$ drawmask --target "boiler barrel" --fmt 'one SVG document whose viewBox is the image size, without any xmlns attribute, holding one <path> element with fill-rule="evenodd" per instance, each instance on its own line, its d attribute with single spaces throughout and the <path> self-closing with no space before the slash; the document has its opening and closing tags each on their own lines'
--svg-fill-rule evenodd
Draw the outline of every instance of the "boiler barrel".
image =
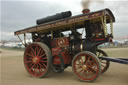
<svg viewBox="0 0 128 85">
<path fill-rule="evenodd" d="M 45 23 L 57 20 L 66 18 L 71 17 L 72 14 L 71 11 L 68 11 L 64 12 L 58 13 L 55 15 L 49 16 L 41 19 L 37 19 L 36 23 L 39 25 Z"/>
</svg>

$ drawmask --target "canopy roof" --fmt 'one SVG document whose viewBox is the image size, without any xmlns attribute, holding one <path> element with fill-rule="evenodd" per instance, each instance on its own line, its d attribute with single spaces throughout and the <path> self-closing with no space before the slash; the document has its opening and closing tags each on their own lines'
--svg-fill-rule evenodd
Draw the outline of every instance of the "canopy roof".
<svg viewBox="0 0 128 85">
<path fill-rule="evenodd" d="M 69 30 L 75 25 L 77 27 L 84 27 L 84 24 L 87 23 L 85 22 L 89 20 L 93 22 L 101 20 L 101 17 L 106 16 L 107 16 L 107 23 L 110 23 L 110 19 L 112 19 L 113 22 L 115 22 L 115 18 L 112 12 L 108 9 L 102 9 L 104 10 L 94 11 L 96 12 L 91 12 L 86 14 L 82 14 L 75 16 L 70 17 L 65 19 L 62 19 L 50 22 L 43 24 L 38 25 L 31 27 L 25 29 L 19 30 L 13 33 L 16 35 L 27 33 L 39 32 L 44 33 L 50 32 L 52 30 Z"/>
</svg>

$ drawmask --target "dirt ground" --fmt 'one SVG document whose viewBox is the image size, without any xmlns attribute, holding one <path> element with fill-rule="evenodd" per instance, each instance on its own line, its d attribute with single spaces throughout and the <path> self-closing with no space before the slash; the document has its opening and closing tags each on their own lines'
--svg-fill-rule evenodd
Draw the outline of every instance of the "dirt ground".
<svg viewBox="0 0 128 85">
<path fill-rule="evenodd" d="M 0 85 L 42 85 L 40 84 L 45 85 L 128 85 L 128 65 L 126 65 L 115 63 L 111 63 L 110 67 L 107 72 L 100 76 L 96 81 L 91 83 L 87 82 L 82 82 L 76 79 L 74 75 L 73 76 L 72 68 L 70 67 L 66 69 L 65 69 L 64 73 L 51 73 L 45 78 L 34 78 L 29 75 L 26 71 L 24 67 L 23 60 L 23 51 L 18 51 L 4 50 L 0 50 L 3 53 L 0 53 L 0 72 Z M 128 58 L 128 48 L 111 48 L 107 49 L 102 49 L 104 50 L 110 55 L 108 56 L 115 57 Z"/>
</svg>

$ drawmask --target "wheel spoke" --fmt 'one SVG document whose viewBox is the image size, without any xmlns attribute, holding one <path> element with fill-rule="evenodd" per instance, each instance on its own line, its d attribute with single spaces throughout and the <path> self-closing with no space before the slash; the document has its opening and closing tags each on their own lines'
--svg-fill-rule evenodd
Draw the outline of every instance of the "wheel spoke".
<svg viewBox="0 0 128 85">
<path fill-rule="evenodd" d="M 98 57 L 104 57 L 104 56 L 101 52 L 101 55 Z"/>
<path fill-rule="evenodd" d="M 88 62 L 92 64 L 96 61 L 92 60 L 90 61 Z"/>
<path fill-rule="evenodd" d="M 38 64 L 40 67 L 41 69 L 42 67 L 42 66 L 39 62 Z"/>
<path fill-rule="evenodd" d="M 35 57 L 31 54 L 27 53 L 26 55 L 27 55 L 31 57 Z"/>
<path fill-rule="evenodd" d="M 86 66 L 91 57 L 89 56 L 88 55 L 87 62 L 86 60 L 85 64 Z"/>
<path fill-rule="evenodd" d="M 39 63 L 40 69 L 42 69 L 40 68 L 46 69 L 46 65 L 44 63 L 43 65 Z"/>
<path fill-rule="evenodd" d="M 107 64 L 107 62 L 106 62 L 102 62 L 100 63 Z"/>
<path fill-rule="evenodd" d="M 91 73 L 95 74 L 94 70 L 93 73 L 91 69 L 90 71 L 89 67 L 87 70 L 88 74 L 93 74 Z"/>
<path fill-rule="evenodd" d="M 40 74 L 40 71 L 41 73 L 38 63 L 37 66 L 36 70 L 38 70 L 37 73 Z"/>
<path fill-rule="evenodd" d="M 33 52 L 31 50 L 31 55 L 34 57 L 35 56 Z"/>
<path fill-rule="evenodd" d="M 42 57 L 44 58 L 39 58 L 42 59 L 47 59 L 47 57 Z"/>
<path fill-rule="evenodd" d="M 41 74 L 42 73 L 40 69 L 39 70 L 39 74 Z"/>
<path fill-rule="evenodd" d="M 84 64 L 82 59 L 81 58 L 78 60 L 79 64 L 83 65 Z"/>
<path fill-rule="evenodd" d="M 79 64 L 75 64 L 76 66 L 80 66 L 81 67 L 83 65 Z"/>
<path fill-rule="evenodd" d="M 105 66 L 101 64 L 102 67 L 106 67 Z"/>
<path fill-rule="evenodd" d="M 84 71 L 84 74 L 86 78 L 89 78 L 89 71 L 87 70 L 88 71 Z"/>
<path fill-rule="evenodd" d="M 100 52 L 98 52 L 98 57 L 100 57 Z"/>
<path fill-rule="evenodd" d="M 39 48 L 39 50 L 37 54 L 38 57 L 41 51 L 41 48 Z"/>
<path fill-rule="evenodd" d="M 81 63 L 83 66 L 84 63 L 82 57 L 81 59 Z"/>
<path fill-rule="evenodd" d="M 80 73 L 85 70 L 81 69 L 78 73 Z"/>
<path fill-rule="evenodd" d="M 32 60 L 34 58 L 32 57 L 26 57 L 30 60 Z"/>
<path fill-rule="evenodd" d="M 35 65 L 34 63 L 30 69 L 31 71 Z"/>
<path fill-rule="evenodd" d="M 38 63 L 37 68 L 39 70 L 39 74 L 41 74 L 40 67 Z"/>
<path fill-rule="evenodd" d="M 26 63 L 32 63 L 32 61 L 26 61 Z"/>
<path fill-rule="evenodd" d="M 96 73 L 95 69 L 90 67 L 88 67 L 89 71 L 94 72 L 92 73 Z"/>
<path fill-rule="evenodd" d="M 30 47 L 32 51 L 32 53 L 35 53 L 33 49 L 34 48 Z M 35 54 L 33 55 L 36 56 Z"/>
<path fill-rule="evenodd" d="M 93 69 L 97 69 L 97 66 L 95 62 L 94 65 Z"/>
<path fill-rule="evenodd" d="M 33 64 L 34 63 L 30 63 L 29 66 L 31 67 Z"/>
<path fill-rule="evenodd" d="M 43 63 L 42 63 L 45 68 L 48 67 Z"/>
<path fill-rule="evenodd" d="M 74 64 L 77 65 L 79 66 L 81 64 L 76 63 L 78 64 Z"/>
<path fill-rule="evenodd" d="M 41 61 L 39 62 L 43 62 L 43 63 L 48 61 L 39 60 Z"/>
<path fill-rule="evenodd" d="M 35 46 L 35 52 L 34 50 L 35 56 L 37 56 L 38 48 L 38 46 Z"/>
<path fill-rule="evenodd" d="M 76 66 L 77 71 L 79 69 L 81 69 L 81 66 Z"/>
<path fill-rule="evenodd" d="M 44 54 L 44 52 L 45 51 L 41 50 L 40 55 Z"/>
<path fill-rule="evenodd" d="M 38 57 L 40 58 L 46 55 L 47 54 L 43 54 Z"/>
</svg>

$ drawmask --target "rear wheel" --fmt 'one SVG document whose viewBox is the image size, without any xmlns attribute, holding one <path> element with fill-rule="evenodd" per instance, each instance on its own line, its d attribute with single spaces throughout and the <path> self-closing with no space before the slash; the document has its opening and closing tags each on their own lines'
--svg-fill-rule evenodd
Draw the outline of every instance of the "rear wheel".
<svg viewBox="0 0 128 85">
<path fill-rule="evenodd" d="M 33 43 L 27 46 L 27 47 L 24 54 L 24 64 L 26 69 L 31 76 L 38 77 L 45 77 L 48 72 L 50 67 L 51 57 L 51 52 L 49 48 L 44 44 L 39 42 L 34 42 L 36 43 Z"/>
<path fill-rule="evenodd" d="M 110 61 L 100 59 L 101 65 L 101 74 L 102 74 L 107 71 L 110 65 Z M 108 57 L 108 55 L 103 51 L 99 49 L 97 49 L 96 53 L 97 57 Z"/>
<path fill-rule="evenodd" d="M 72 65 L 72 69 L 75 76 L 82 81 L 93 81 L 97 79 L 97 78 L 101 73 L 101 67 L 99 59 L 97 58 L 95 54 L 92 53 L 87 51 L 82 51 L 84 52 L 81 52 L 75 55 L 74 59 L 73 57 Z"/>
</svg>

